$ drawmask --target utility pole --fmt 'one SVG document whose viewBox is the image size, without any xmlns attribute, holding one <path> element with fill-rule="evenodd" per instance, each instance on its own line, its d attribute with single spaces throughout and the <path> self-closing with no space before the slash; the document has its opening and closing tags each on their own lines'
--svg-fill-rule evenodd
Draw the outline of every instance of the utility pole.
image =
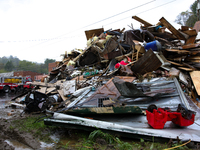
<svg viewBox="0 0 200 150">
<path fill-rule="evenodd" d="M 197 21 L 199 21 L 199 11 L 200 7 L 199 0 L 197 0 Z"/>
</svg>

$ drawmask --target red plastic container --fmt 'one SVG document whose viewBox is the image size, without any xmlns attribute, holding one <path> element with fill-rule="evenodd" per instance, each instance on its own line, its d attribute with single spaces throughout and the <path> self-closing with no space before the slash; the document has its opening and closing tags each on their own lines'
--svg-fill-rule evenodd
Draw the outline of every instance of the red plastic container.
<svg viewBox="0 0 200 150">
<path fill-rule="evenodd" d="M 157 108 L 159 109 L 153 109 L 153 113 L 152 113 L 147 110 L 146 111 L 146 115 L 148 122 L 149 125 L 155 129 L 163 129 L 165 124 L 167 121 L 171 121 L 175 124 L 182 127 L 185 127 L 193 124 L 194 122 L 195 115 L 193 114 L 192 113 L 191 119 L 187 119 L 183 117 L 182 116 L 180 112 L 169 112 L 161 108 Z"/>
<path fill-rule="evenodd" d="M 167 112 L 164 111 L 164 113 L 161 109 L 161 112 L 157 111 L 161 108 L 158 108 L 158 110 L 154 109 L 153 112 L 154 113 L 152 113 L 147 110 L 146 111 L 146 115 L 148 122 L 149 125 L 155 129 L 163 129 L 164 126 L 168 119 L 168 115 Z"/>
</svg>

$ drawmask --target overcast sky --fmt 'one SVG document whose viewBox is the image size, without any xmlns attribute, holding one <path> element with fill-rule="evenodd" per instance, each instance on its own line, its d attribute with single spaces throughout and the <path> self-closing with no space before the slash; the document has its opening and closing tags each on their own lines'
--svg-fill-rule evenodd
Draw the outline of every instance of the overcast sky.
<svg viewBox="0 0 200 150">
<path fill-rule="evenodd" d="M 188 10 L 195 0 L 124 0 L 120 1 L 112 0 L 70 0 L 0 0 L 0 48 L 1 52 L 0 57 L 13 55 L 13 57 L 17 57 L 21 60 L 26 60 L 34 62 L 43 63 L 46 58 L 53 59 L 59 61 L 63 60 L 61 56 L 65 51 L 69 51 L 75 48 L 84 49 L 87 42 L 85 34 L 85 30 L 97 29 L 102 27 L 106 30 L 111 29 L 123 29 L 130 30 L 129 26 L 132 22 L 134 28 L 136 29 L 140 27 L 140 23 L 131 18 L 136 15 L 152 24 L 158 23 L 160 18 L 164 17 L 178 29 L 180 26 L 175 24 L 176 17 L 182 12 Z"/>
</svg>

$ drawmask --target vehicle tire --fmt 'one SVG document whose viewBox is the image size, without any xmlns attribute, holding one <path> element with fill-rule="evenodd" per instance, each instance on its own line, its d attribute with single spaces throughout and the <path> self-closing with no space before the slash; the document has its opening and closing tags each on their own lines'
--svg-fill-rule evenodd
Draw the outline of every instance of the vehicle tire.
<svg viewBox="0 0 200 150">
<path fill-rule="evenodd" d="M 19 91 L 19 87 L 15 87 L 14 89 L 14 93 L 20 92 Z"/>
<path fill-rule="evenodd" d="M 10 87 L 6 85 L 6 86 L 3 87 L 3 91 L 6 93 L 8 93 L 10 91 Z"/>
<path fill-rule="evenodd" d="M 28 91 L 28 88 L 26 87 L 24 88 L 23 89 L 23 93 Z"/>
<path fill-rule="evenodd" d="M 154 104 L 152 104 L 148 106 L 147 109 L 149 112 L 153 113 L 153 110 L 156 109 L 157 111 L 157 106 Z"/>
</svg>

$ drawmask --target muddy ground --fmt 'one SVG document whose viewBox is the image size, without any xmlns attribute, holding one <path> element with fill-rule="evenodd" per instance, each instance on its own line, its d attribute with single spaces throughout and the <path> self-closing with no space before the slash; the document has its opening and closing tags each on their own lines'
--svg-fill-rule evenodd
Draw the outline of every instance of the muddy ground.
<svg viewBox="0 0 200 150">
<path fill-rule="evenodd" d="M 0 148 L 1 150 L 5 149 L 6 150 L 10 150 L 15 149 L 14 147 L 8 144 L 5 140 L 18 140 L 19 142 L 24 144 L 27 145 L 33 149 L 38 149 L 40 148 L 40 144 L 30 133 L 26 133 L 20 132 L 17 128 L 12 130 L 11 131 L 10 126 L 12 126 L 12 120 L 19 119 L 23 118 L 21 117 L 20 116 L 21 110 L 19 110 L 8 108 L 1 108 L 0 112 L 0 116 L 5 116 L 0 119 L 0 131 L 1 129 L 0 136 Z M 24 117 L 26 116 L 25 114 Z"/>
<path fill-rule="evenodd" d="M 22 119 L 28 116 L 30 116 L 33 114 L 23 114 L 23 116 L 20 116 L 20 115 L 23 110 L 23 108 L 20 108 L 10 107 L 9 101 L 10 102 L 12 101 L 10 100 L 18 95 L 12 92 L 8 93 L 3 93 L 1 90 L 0 93 L 0 134 L 0 150 L 5 150 L 20 149 L 23 147 L 19 148 L 13 147 L 12 144 L 7 144 L 9 143 L 5 141 L 15 141 L 19 142 L 19 143 L 27 146 L 27 149 L 44 149 L 46 148 L 41 148 L 41 144 L 31 133 L 19 131 L 17 128 L 11 129 L 13 120 L 17 120 Z"/>
</svg>

